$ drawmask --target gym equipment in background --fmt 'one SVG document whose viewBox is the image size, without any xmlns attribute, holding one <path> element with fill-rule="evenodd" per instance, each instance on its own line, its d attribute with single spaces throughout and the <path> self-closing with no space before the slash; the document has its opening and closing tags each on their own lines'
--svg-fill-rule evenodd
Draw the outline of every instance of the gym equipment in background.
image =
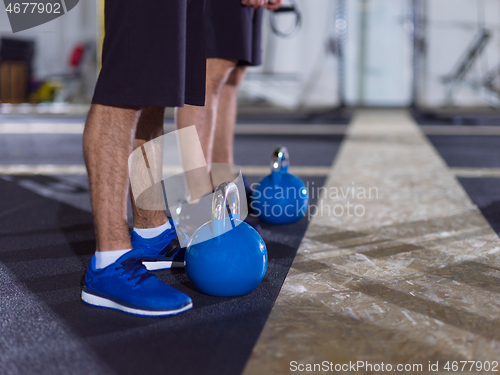
<svg viewBox="0 0 500 375">
<path fill-rule="evenodd" d="M 495 77 L 490 78 L 491 73 L 489 74 L 487 79 L 491 86 L 487 86 L 484 82 L 474 82 L 466 79 L 466 76 L 483 52 L 491 37 L 491 32 L 486 29 L 481 29 L 470 44 L 451 74 L 443 77 L 443 83 L 447 85 L 446 102 L 449 105 L 453 103 L 455 93 L 458 91 L 460 84 L 467 84 L 476 91 L 487 89 L 494 95 L 498 96 L 499 92 L 494 90 L 491 83 Z"/>
<path fill-rule="evenodd" d="M 288 173 L 289 161 L 289 154 L 286 147 L 279 146 L 274 149 L 271 162 L 271 174 L 262 179 L 252 195 L 252 207 L 257 215 L 262 221 L 273 224 L 290 224 L 301 220 L 304 216 L 308 206 L 308 190 L 300 178 Z"/>
<path fill-rule="evenodd" d="M 412 21 L 413 47 L 413 94 L 412 107 L 430 114 L 431 107 L 441 107 L 445 109 L 459 105 L 460 107 L 469 106 L 481 107 L 485 106 L 500 107 L 500 70 L 498 46 L 500 36 L 495 3 L 482 0 L 469 1 L 462 4 L 464 9 L 452 16 L 443 14 L 438 2 L 432 7 L 427 6 L 426 0 L 413 0 Z M 454 56 L 458 48 L 462 48 L 462 53 L 450 60 L 450 56 Z"/>
<path fill-rule="evenodd" d="M 248 294 L 257 288 L 265 276 L 267 268 L 267 248 L 262 238 L 251 226 L 239 219 L 240 209 L 239 191 L 235 183 L 225 181 L 216 188 L 213 200 L 213 218 L 194 233 L 187 247 L 185 258 L 187 274 L 194 285 L 203 293 L 215 296 L 238 296 Z"/>
<path fill-rule="evenodd" d="M 31 40 L 26 40 L 10 38 L 0 38 L 0 101 L 4 103 L 19 103 L 26 102 L 29 94 L 29 87 L 32 80 L 33 62 L 35 51 L 35 42 Z"/>
<path fill-rule="evenodd" d="M 78 102 L 78 99 L 83 96 L 82 92 L 85 91 L 85 70 L 88 64 L 94 64 L 93 57 L 95 52 L 95 48 L 93 44 L 89 42 L 87 43 L 77 43 L 72 49 L 68 58 L 68 67 L 65 72 L 58 74 L 54 74 L 46 77 L 45 81 L 50 83 L 56 88 L 51 99 L 47 100 L 42 96 L 38 98 L 40 101 L 69 102 Z"/>
</svg>

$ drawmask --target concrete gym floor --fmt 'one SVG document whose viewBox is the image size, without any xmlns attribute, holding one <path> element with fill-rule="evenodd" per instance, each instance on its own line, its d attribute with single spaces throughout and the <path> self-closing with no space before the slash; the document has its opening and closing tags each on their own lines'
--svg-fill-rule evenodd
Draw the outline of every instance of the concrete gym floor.
<svg viewBox="0 0 500 375">
<path fill-rule="evenodd" d="M 0 121 L 0 239 L 0 310 L 2 314 L 0 349 L 0 374 L 62 373 L 85 374 L 132 374 L 152 372 L 170 374 L 272 374 L 300 373 L 297 365 L 316 364 L 342 365 L 360 361 L 371 364 L 411 365 L 411 369 L 400 373 L 429 373 L 428 365 L 438 362 L 440 374 L 454 373 L 445 369 L 447 361 L 499 361 L 500 294 L 500 216 L 497 209 L 500 201 L 498 149 L 500 145 L 500 128 L 481 126 L 420 125 L 404 110 L 356 111 L 348 125 L 240 125 L 236 145 L 236 161 L 255 182 L 267 172 L 269 151 L 278 143 L 288 146 L 295 172 L 308 182 L 318 214 L 293 226 L 263 226 L 263 236 L 269 248 L 270 266 L 264 282 L 254 293 L 240 298 L 224 299 L 203 296 L 195 290 L 182 271 L 163 271 L 158 276 L 192 296 L 196 308 L 187 313 L 164 319 L 140 318 L 83 305 L 79 300 L 80 284 L 94 245 L 87 184 L 81 157 L 81 118 L 57 120 L 38 117 L 5 116 Z M 342 373 L 372 373 L 361 367 L 357 372 L 348 369 Z M 50 132 L 44 122 L 54 124 Z M 324 195 L 317 200 L 320 186 Z"/>
</svg>

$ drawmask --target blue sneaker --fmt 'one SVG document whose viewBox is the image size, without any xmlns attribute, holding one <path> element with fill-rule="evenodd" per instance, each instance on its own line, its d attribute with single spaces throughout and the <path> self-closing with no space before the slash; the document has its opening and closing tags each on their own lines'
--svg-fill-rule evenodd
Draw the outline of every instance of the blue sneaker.
<svg viewBox="0 0 500 375">
<path fill-rule="evenodd" d="M 140 236 L 134 231 L 131 232 L 131 240 L 133 248 L 142 250 L 143 254 L 137 257 L 141 260 L 148 270 L 156 270 L 174 268 L 180 268 L 184 267 L 184 263 L 185 249 L 189 241 L 189 238 L 174 220 L 170 218 L 171 227 L 159 235 L 155 237 L 147 239 Z"/>
<path fill-rule="evenodd" d="M 143 251 L 134 249 L 122 256 L 114 263 L 102 269 L 95 269 L 96 259 L 92 257 L 85 276 L 85 285 L 81 294 L 82 301 L 90 305 L 118 310 L 135 315 L 150 316 L 166 316 L 180 313 L 192 308 L 192 301 L 187 295 L 169 286 L 157 279 L 155 275 L 148 271 L 137 257 L 141 255 Z"/>
</svg>

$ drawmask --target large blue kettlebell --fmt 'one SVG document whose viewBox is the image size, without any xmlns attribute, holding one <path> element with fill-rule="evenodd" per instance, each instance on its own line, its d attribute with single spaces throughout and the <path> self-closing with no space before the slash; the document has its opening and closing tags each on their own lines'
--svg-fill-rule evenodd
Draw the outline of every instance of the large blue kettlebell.
<svg viewBox="0 0 500 375">
<path fill-rule="evenodd" d="M 258 233 L 248 224 L 240 220 L 240 200 L 237 186 L 231 182 L 223 182 L 215 190 L 212 206 L 213 212 L 213 219 L 199 228 L 193 235 L 187 247 L 185 257 L 187 274 L 194 285 L 203 293 L 215 296 L 238 296 L 250 293 L 259 286 L 265 275 L 267 268 L 267 251 L 265 243 Z"/>
<path fill-rule="evenodd" d="M 289 161 L 289 155 L 286 147 L 278 147 L 273 150 L 271 165 L 271 174 L 263 178 L 253 193 L 251 201 L 251 207 L 260 219 L 268 223 L 275 224 L 290 224 L 301 220 L 305 215 L 308 205 L 308 190 L 300 178 L 288 173 Z"/>
</svg>

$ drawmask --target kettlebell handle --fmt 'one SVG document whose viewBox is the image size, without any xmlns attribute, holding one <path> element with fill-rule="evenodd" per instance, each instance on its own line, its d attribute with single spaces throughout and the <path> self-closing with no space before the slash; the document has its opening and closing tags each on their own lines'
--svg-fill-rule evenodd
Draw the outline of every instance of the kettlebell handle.
<svg viewBox="0 0 500 375">
<path fill-rule="evenodd" d="M 240 198 L 238 189 L 235 183 L 229 181 L 219 184 L 215 190 L 212 205 L 213 219 L 223 219 L 228 218 L 228 213 L 225 206 L 229 206 L 229 210 L 232 215 L 240 214 Z"/>
<path fill-rule="evenodd" d="M 271 171 L 274 172 L 288 173 L 289 159 L 289 154 L 287 148 L 283 146 L 279 146 L 274 149 L 274 150 L 272 154 L 271 163 Z"/>
</svg>

